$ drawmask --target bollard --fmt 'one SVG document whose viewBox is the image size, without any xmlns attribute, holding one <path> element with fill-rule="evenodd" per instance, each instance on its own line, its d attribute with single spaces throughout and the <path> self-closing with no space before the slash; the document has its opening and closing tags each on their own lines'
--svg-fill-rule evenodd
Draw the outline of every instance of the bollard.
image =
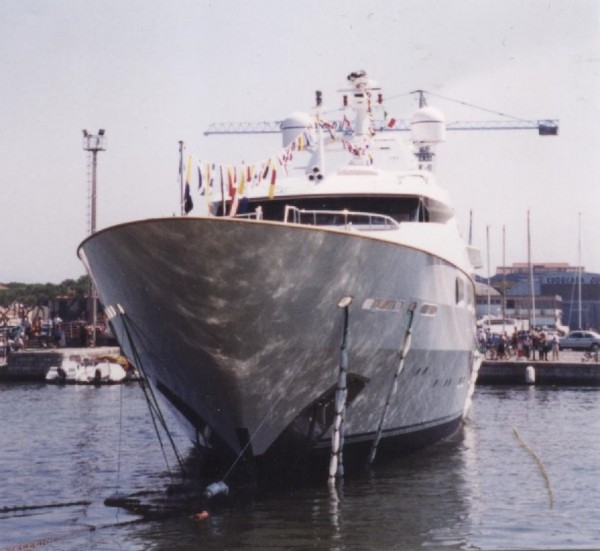
<svg viewBox="0 0 600 551">
<path fill-rule="evenodd" d="M 530 365 L 526 367 L 525 374 L 525 382 L 528 384 L 535 384 L 535 370 L 533 366 Z"/>
</svg>

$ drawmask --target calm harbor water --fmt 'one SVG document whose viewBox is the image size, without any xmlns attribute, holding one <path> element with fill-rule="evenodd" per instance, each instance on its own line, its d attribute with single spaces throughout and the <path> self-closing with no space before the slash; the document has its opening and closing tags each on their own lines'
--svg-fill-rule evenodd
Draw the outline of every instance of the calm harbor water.
<svg viewBox="0 0 600 551">
<path fill-rule="evenodd" d="M 156 521 L 140 520 L 121 509 L 104 506 L 104 499 L 118 491 L 125 494 L 165 488 L 171 482 L 140 388 L 134 384 L 111 387 L 53 386 L 41 384 L 0 385 L 0 471 L 3 477 L 0 495 L 0 549 L 104 550 L 243 549 L 353 550 L 374 549 L 600 549 L 600 388 L 478 387 L 467 423 L 454 439 L 385 465 L 346 482 L 337 500 L 325 487 L 313 486 L 300 489 L 256 492 L 233 488 L 228 499 L 211 510 L 209 518 L 194 521 L 186 514 Z M 186 446 L 182 434 L 174 434 L 179 446 Z M 166 457 L 173 470 L 176 461 L 169 451 Z"/>
</svg>

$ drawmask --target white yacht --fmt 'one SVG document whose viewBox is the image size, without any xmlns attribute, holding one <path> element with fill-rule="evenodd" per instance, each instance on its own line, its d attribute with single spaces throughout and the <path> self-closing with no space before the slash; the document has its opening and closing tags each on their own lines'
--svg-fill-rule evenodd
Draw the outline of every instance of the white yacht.
<svg viewBox="0 0 600 551">
<path fill-rule="evenodd" d="M 476 351 L 475 296 L 472 275 L 479 254 L 462 240 L 446 191 L 436 183 L 432 169 L 435 145 L 444 139 L 444 119 L 438 110 L 423 105 L 411 118 L 410 156 L 403 155 L 398 133 L 377 132 L 373 114 L 381 99 L 379 88 L 363 70 L 350 74 L 342 105 L 353 112 L 341 126 L 327 122 L 320 110 L 320 92 L 313 116 L 295 113 L 281 123 L 282 152 L 255 167 L 244 167 L 242 171 L 208 165 L 201 177 L 208 208 L 205 215 L 148 219 L 114 226 L 93 234 L 80 245 L 79 254 L 95 284 L 125 354 L 183 422 L 211 468 L 222 475 L 233 467 L 259 477 L 281 472 L 290 475 L 314 468 L 324 476 L 341 471 L 341 464 L 357 466 L 434 442 L 455 432 L 466 414 L 481 359 Z M 291 169 L 291 157 L 303 167 L 298 175 Z M 397 161 L 405 165 L 388 169 Z M 329 470 L 317 466 L 329 462 Z"/>
</svg>

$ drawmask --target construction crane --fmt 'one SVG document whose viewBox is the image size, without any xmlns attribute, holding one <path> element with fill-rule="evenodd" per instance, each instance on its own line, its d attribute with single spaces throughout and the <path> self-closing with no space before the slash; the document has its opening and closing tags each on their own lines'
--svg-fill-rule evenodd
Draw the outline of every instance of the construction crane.
<svg viewBox="0 0 600 551">
<path fill-rule="evenodd" d="M 419 94 L 419 107 L 427 106 L 426 94 L 434 96 L 466 106 L 486 111 L 505 117 L 505 120 L 470 121 L 455 121 L 446 123 L 446 130 L 451 131 L 509 130 L 537 130 L 540 136 L 557 136 L 559 129 L 559 121 L 555 119 L 527 120 L 508 115 L 442 96 L 422 90 L 416 90 L 410 94 Z M 210 124 L 203 135 L 249 134 L 271 134 L 280 133 L 282 121 L 262 121 L 260 122 L 222 122 Z M 397 120 L 391 119 L 387 124 L 384 120 L 374 121 L 374 129 L 379 132 L 410 132 L 410 121 L 401 119 Z M 333 129 L 339 131 L 348 131 L 347 121 L 327 121 Z M 317 103 L 321 100 L 320 92 L 317 92 Z M 381 95 L 378 99 L 378 103 L 382 102 Z"/>
<path fill-rule="evenodd" d="M 544 120 L 518 120 L 460 121 L 446 123 L 446 130 L 451 131 L 498 130 L 538 130 L 539 136 L 553 136 L 558 135 L 559 121 L 555 119 L 546 119 Z M 229 122 L 211 123 L 203 135 L 248 134 L 273 134 L 281 132 L 281 121 L 264 121 L 260 122 Z M 383 124 L 375 129 L 380 132 L 387 132 L 410 131 L 410 120 L 396 120 L 392 127 Z M 333 129 L 342 130 L 344 121 L 330 121 Z"/>
</svg>

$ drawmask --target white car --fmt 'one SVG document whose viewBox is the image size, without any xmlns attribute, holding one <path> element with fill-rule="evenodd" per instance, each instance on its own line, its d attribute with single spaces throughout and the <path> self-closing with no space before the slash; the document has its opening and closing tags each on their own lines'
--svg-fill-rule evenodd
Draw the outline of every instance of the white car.
<svg viewBox="0 0 600 551">
<path fill-rule="evenodd" d="M 600 334 L 590 331 L 580 331 L 572 331 L 559 340 L 559 349 L 587 350 L 596 351 L 600 348 Z"/>
</svg>

